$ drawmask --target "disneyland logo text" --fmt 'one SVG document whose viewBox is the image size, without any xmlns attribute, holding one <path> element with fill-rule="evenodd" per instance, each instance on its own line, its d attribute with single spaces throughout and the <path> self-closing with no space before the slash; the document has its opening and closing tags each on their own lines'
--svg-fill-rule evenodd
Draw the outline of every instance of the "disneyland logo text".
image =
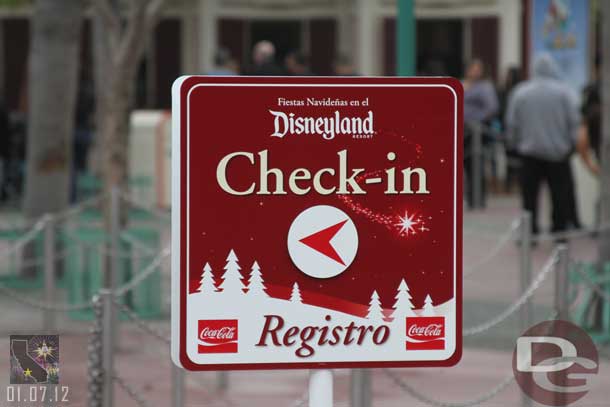
<svg viewBox="0 0 610 407">
<path fill-rule="evenodd" d="M 370 138 L 374 135 L 373 122 L 373 112 L 369 110 L 366 116 L 362 117 L 342 117 L 339 111 L 335 111 L 333 115 L 328 117 L 316 117 L 298 116 L 293 113 L 269 110 L 274 119 L 273 123 L 274 131 L 270 137 L 282 138 L 287 135 L 317 135 L 321 136 L 326 140 L 332 140 L 338 135 L 350 135 L 355 138 Z"/>
</svg>

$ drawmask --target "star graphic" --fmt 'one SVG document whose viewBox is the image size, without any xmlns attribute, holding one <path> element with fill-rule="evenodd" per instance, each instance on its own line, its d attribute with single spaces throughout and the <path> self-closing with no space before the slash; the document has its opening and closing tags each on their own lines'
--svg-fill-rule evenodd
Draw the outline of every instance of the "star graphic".
<svg viewBox="0 0 610 407">
<path fill-rule="evenodd" d="M 410 235 L 408 233 L 415 234 L 415 227 L 418 223 L 414 215 L 409 216 L 409 215 L 406 211 L 404 217 L 399 217 L 399 223 L 394 225 L 400 228 L 399 234 Z"/>
<path fill-rule="evenodd" d="M 32 377 L 31 375 L 32 371 L 28 368 L 24 371 L 24 376 L 27 377 Z"/>
</svg>

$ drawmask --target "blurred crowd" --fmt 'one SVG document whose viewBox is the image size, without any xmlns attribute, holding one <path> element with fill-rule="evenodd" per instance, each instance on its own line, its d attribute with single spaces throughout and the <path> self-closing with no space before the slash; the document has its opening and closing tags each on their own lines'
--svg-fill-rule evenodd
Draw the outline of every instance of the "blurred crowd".
<svg viewBox="0 0 610 407">
<path fill-rule="evenodd" d="M 519 186 L 523 208 L 533 214 L 532 232 L 538 233 L 538 201 L 542 183 L 548 184 L 552 205 L 552 232 L 581 227 L 578 211 L 574 177 L 570 163 L 572 155 L 579 154 L 586 167 L 594 175 L 599 174 L 601 128 L 600 61 L 596 61 L 594 78 L 581 95 L 576 95 L 561 77 L 561 72 L 549 55 L 540 55 L 534 60 L 532 74 L 528 79 L 518 67 L 509 68 L 500 83 L 494 83 L 483 61 L 474 58 L 465 68 L 463 81 L 465 134 L 464 138 L 465 201 L 471 207 L 484 207 L 488 191 L 511 193 Z M 241 67 L 234 56 L 225 48 L 218 49 L 214 58 L 215 67 L 206 75 L 311 76 L 316 74 L 311 68 L 308 55 L 299 49 L 288 52 L 282 61 L 278 60 L 274 44 L 269 41 L 260 41 L 253 46 L 250 63 Z M 10 120 L 6 108 L 0 103 L 0 201 L 20 195 L 23 177 L 25 125 L 23 120 Z M 81 80 L 75 122 L 73 162 L 75 176 L 86 171 L 88 151 L 92 142 L 94 105 L 93 87 L 91 81 Z M 478 131 L 482 138 L 484 172 L 473 174 L 472 155 L 473 135 Z M 333 62 L 333 74 L 339 76 L 358 76 L 351 59 L 339 55 Z M 481 177 L 482 202 L 474 203 L 473 185 L 476 177 Z M 504 154 L 503 182 L 498 181 L 499 165 L 495 152 L 499 146 Z"/>
</svg>

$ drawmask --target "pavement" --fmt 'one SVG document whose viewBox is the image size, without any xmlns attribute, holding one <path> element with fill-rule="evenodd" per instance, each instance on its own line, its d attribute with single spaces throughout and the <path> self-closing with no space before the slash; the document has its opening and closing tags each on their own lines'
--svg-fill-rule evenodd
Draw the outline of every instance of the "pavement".
<svg viewBox="0 0 610 407">
<path fill-rule="evenodd" d="M 475 399 L 491 390 L 512 372 L 512 353 L 516 337 L 523 331 L 519 311 L 501 323 L 480 335 L 465 338 L 463 358 L 457 367 L 395 370 L 402 380 L 433 399 L 445 402 L 460 402 Z M 229 372 L 228 390 L 219 390 L 217 372 L 185 374 L 185 406 L 292 406 L 307 390 L 308 372 L 301 370 L 279 371 Z M 170 406 L 172 369 L 167 345 L 144 333 L 131 323 L 122 322 L 115 361 L 117 372 L 152 406 Z M 519 296 L 519 248 L 512 240 L 487 264 L 464 278 L 464 328 L 471 327 L 498 315 Z M 490 253 L 498 240 L 510 227 L 512 221 L 519 216 L 519 204 L 516 196 L 496 196 L 489 201 L 486 209 L 466 212 L 464 216 L 464 265 L 466 270 Z M 61 313 L 58 317 L 61 353 L 60 383 L 69 387 L 69 403 L 58 403 L 53 407 L 77 407 L 87 405 L 87 344 L 90 323 L 72 320 Z M 9 376 L 9 350 L 8 335 L 40 332 L 43 317 L 40 311 L 21 305 L 9 298 L 0 295 L 0 356 L 0 384 L 0 407 L 26 405 L 5 403 Z M 426 405 L 407 394 L 379 369 L 372 369 L 373 406 L 422 406 Z M 607 406 L 610 395 L 610 359 L 605 357 L 600 365 L 600 372 L 591 392 L 575 406 Z M 551 275 L 533 296 L 535 322 L 545 320 L 552 311 L 554 283 Z M 514 381 L 491 400 L 484 402 L 483 406 L 521 406 L 521 392 Z M 590 238 L 581 238 L 570 242 L 570 257 L 584 261 L 592 261 L 596 255 L 596 241 Z M 349 370 L 335 370 L 335 405 L 349 405 Z M 554 242 L 543 242 L 533 250 L 534 276 L 538 272 L 555 248 Z M 115 386 L 116 406 L 126 407 L 138 405 L 120 388 Z M 169 303 L 164 301 L 165 318 L 150 323 L 165 333 L 169 332 Z M 162 279 L 165 293 L 169 287 L 169 274 L 166 266 Z M 36 297 L 40 293 L 24 290 L 23 296 Z M 610 355 L 610 345 L 604 353 Z"/>
</svg>

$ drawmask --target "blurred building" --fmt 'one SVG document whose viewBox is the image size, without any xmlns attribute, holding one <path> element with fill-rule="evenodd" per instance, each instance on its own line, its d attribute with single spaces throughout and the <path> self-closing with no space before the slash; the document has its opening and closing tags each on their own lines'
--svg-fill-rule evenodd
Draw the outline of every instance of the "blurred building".
<svg viewBox="0 0 610 407">
<path fill-rule="evenodd" d="M 263 38 L 275 42 L 279 64 L 288 51 L 301 49 L 310 55 L 312 72 L 322 75 L 332 74 L 332 63 L 336 56 L 343 55 L 351 59 L 358 73 L 369 75 L 391 75 L 395 73 L 396 50 L 396 0 L 167 0 L 169 5 L 153 36 L 138 78 L 138 107 L 168 108 L 170 104 L 169 89 L 174 78 L 185 73 L 205 73 L 213 68 L 213 55 L 219 45 L 230 49 L 242 68 L 248 67 L 252 45 Z M 523 65 L 524 14 L 528 0 L 417 0 L 415 11 L 417 22 L 417 70 L 421 74 L 462 76 L 464 63 L 473 57 L 482 58 L 491 69 L 492 76 L 497 77 L 510 65 Z M 0 88 L 11 109 L 17 109 L 23 104 L 26 87 L 30 8 L 0 8 Z M 88 21 L 83 32 L 82 67 L 86 70 L 91 68 L 91 25 Z"/>
</svg>

